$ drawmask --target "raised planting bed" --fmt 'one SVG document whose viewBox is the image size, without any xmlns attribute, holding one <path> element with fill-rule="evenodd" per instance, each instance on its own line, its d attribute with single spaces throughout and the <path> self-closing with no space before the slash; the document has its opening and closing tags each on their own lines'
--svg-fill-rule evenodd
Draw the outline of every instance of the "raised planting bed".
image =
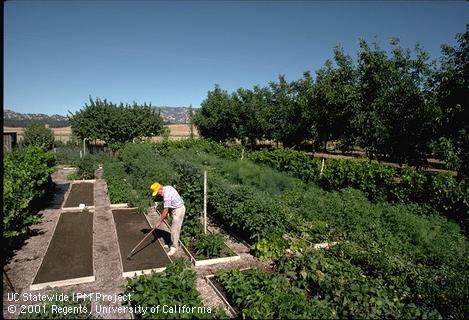
<svg viewBox="0 0 469 320">
<path fill-rule="evenodd" d="M 86 211 L 81 212 L 65 212 L 61 213 L 48 246 L 46 253 L 29 289 L 32 290 L 39 290 L 48 287 L 63 286 L 91 282 L 95 281 L 93 261 L 93 213 Z"/>
<path fill-rule="evenodd" d="M 229 298 L 228 292 L 227 292 L 222 284 L 216 279 L 214 274 L 212 274 L 205 276 L 205 278 L 206 282 L 211 286 L 217 295 L 224 303 L 233 316 L 234 317 L 238 316 L 239 312 L 239 309 L 238 309 L 230 303 Z M 241 272 L 245 271 L 250 269 L 251 268 L 247 268 L 243 269 L 240 269 Z"/>
<path fill-rule="evenodd" d="M 194 266 L 203 266 L 240 260 L 240 256 L 224 243 L 220 253 L 218 257 L 208 257 L 202 254 L 197 254 L 195 246 L 197 240 L 193 240 L 186 244 L 181 241 L 180 242 L 181 247 L 186 253 L 189 257 Z M 213 235 L 212 233 L 208 233 L 207 236 Z"/>
<path fill-rule="evenodd" d="M 334 318 L 334 310 L 330 309 L 326 301 L 321 301 L 316 298 L 311 297 L 307 291 L 291 285 L 287 277 L 275 272 L 269 272 L 254 268 L 254 269 L 237 270 L 235 269 L 230 270 L 222 269 L 215 272 L 214 276 L 207 276 L 206 280 L 219 296 L 225 301 L 231 312 L 234 312 L 236 318 L 243 319 L 291 319 Z"/>
<path fill-rule="evenodd" d="M 136 274 L 148 274 L 152 272 L 162 272 L 171 261 L 169 257 L 155 235 L 149 236 L 135 251 L 131 258 L 127 259 L 128 255 L 131 251 L 145 236 L 151 229 L 150 225 L 143 214 L 137 212 L 137 208 L 124 208 L 112 210 L 117 236 L 120 256 L 123 273 L 122 274 L 123 277 L 132 277 Z"/>
<path fill-rule="evenodd" d="M 206 256 L 208 255 L 198 254 L 196 248 L 198 239 L 193 238 L 185 243 L 181 240 L 179 240 L 179 245 L 189 257 L 191 261 L 194 266 L 204 266 L 240 260 L 241 258 L 238 254 L 225 244 L 223 239 L 222 248 L 220 252 L 215 258 L 213 255 Z M 200 234 L 199 239 L 203 238 L 207 239 L 213 236 L 218 236 L 223 237 L 223 235 L 210 232 L 208 232 L 207 235 Z M 169 231 L 171 229 L 169 223 L 164 219 L 164 223 Z M 184 222 L 181 231 L 181 234 L 184 229 Z M 159 212 L 154 215 L 159 217 Z M 212 244 L 207 243 L 208 247 Z"/>
<path fill-rule="evenodd" d="M 90 182 L 72 181 L 71 188 L 67 198 L 63 207 L 64 210 L 76 210 L 80 208 L 80 204 L 84 204 L 88 209 L 94 209 L 94 182 Z"/>
</svg>

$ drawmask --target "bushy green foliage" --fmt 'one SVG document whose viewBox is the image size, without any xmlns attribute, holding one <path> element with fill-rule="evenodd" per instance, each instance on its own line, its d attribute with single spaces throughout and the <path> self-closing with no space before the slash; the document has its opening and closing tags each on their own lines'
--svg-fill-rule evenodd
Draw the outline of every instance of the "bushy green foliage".
<svg viewBox="0 0 469 320">
<path fill-rule="evenodd" d="M 220 257 L 222 256 L 222 252 L 225 246 L 225 240 L 223 234 L 206 234 L 200 233 L 195 236 L 192 248 L 193 248 L 195 254 L 197 259 L 206 259 Z"/>
<path fill-rule="evenodd" d="M 465 32 L 457 34 L 457 46 L 450 46 L 446 45 L 442 46 L 442 53 L 439 66 L 433 78 L 433 87 L 435 94 L 435 102 L 437 106 L 437 111 L 435 115 L 437 119 L 437 124 L 436 128 L 439 138 L 437 142 L 441 150 L 440 154 L 450 167 L 457 170 L 460 178 L 469 178 L 469 111 L 467 95 L 467 89 L 469 85 L 467 73 L 469 66 L 469 25 L 466 25 Z"/>
<path fill-rule="evenodd" d="M 329 305 L 334 306 L 334 314 L 339 318 L 412 318 L 419 317 L 442 318 L 436 310 L 429 309 L 424 306 L 417 306 L 411 298 L 412 292 L 408 286 L 398 286 L 387 284 L 384 279 L 371 277 L 349 261 L 345 259 L 340 259 L 318 250 L 311 250 L 298 257 L 284 256 L 277 262 L 276 269 L 290 278 L 293 284 L 301 288 L 309 290 L 313 296 L 317 297 L 321 302 L 325 302 Z"/>
<path fill-rule="evenodd" d="M 45 193 L 45 187 L 50 181 L 50 175 L 55 171 L 55 157 L 53 153 L 44 151 L 41 147 L 28 147 L 22 150 L 16 150 L 5 154 L 3 161 L 3 176 L 4 180 L 3 189 L 3 221 L 4 225 L 3 236 L 7 238 L 17 237 L 26 233 L 29 225 L 39 222 L 40 218 L 29 210 L 32 203 L 40 199 Z"/>
<path fill-rule="evenodd" d="M 39 147 L 47 151 L 52 149 L 54 144 L 54 135 L 53 131 L 49 128 L 42 124 L 33 123 L 26 127 L 24 131 L 24 137 L 22 143 L 25 146 L 34 146 Z"/>
<path fill-rule="evenodd" d="M 201 108 L 194 114 L 194 123 L 200 135 L 220 142 L 234 139 L 236 135 L 235 123 L 233 121 L 236 117 L 235 103 L 233 97 L 223 90 L 221 90 L 219 86 L 215 86 L 214 90 L 208 92 L 208 97 L 201 104 Z"/>
<path fill-rule="evenodd" d="M 95 172 L 98 167 L 98 160 L 99 160 L 98 156 L 90 154 L 87 154 L 81 158 L 78 158 L 74 159 L 73 165 L 77 167 L 77 175 L 78 179 L 94 179 L 95 177 Z"/>
<path fill-rule="evenodd" d="M 226 317 L 222 310 L 211 308 L 211 313 L 204 313 L 198 308 L 203 306 L 201 298 L 196 286 L 196 281 L 197 275 L 181 257 L 167 267 L 164 275 L 153 273 L 150 276 L 142 275 L 129 279 L 125 287 L 124 295 L 131 294 L 131 300 L 123 302 L 124 305 L 128 305 L 134 307 L 140 306 L 143 308 L 148 308 L 146 313 L 138 312 L 134 313 L 137 319 L 154 319 L 155 317 L 159 319 L 187 319 L 200 318 L 204 319 Z M 170 306 L 186 306 L 190 308 L 194 307 L 194 312 L 176 313 L 163 312 L 163 305 Z M 151 312 L 151 307 L 155 307 L 155 311 Z M 160 308 L 156 309 L 157 305 Z"/>
<path fill-rule="evenodd" d="M 221 269 L 215 273 L 215 279 L 221 283 L 227 292 L 229 301 L 240 311 L 240 318 L 246 319 L 291 319 L 336 318 L 335 312 L 327 302 L 320 301 L 316 298 L 308 299 L 306 291 L 290 285 L 287 278 L 278 274 L 261 271 L 257 269 L 252 269 L 244 271 L 234 270 L 227 270 Z"/>
<path fill-rule="evenodd" d="M 256 151 L 248 154 L 249 159 L 257 163 L 264 164 L 277 170 L 287 172 L 307 182 L 312 182 L 318 180 L 321 165 L 320 161 L 307 155 L 303 152 L 293 150 L 286 148 L 282 148 L 269 151 Z"/>
<path fill-rule="evenodd" d="M 364 160 L 327 160 L 323 173 L 318 180 L 320 186 L 327 190 L 339 190 L 347 187 L 351 187 L 363 191 L 367 196 L 370 201 L 377 202 L 388 200 L 388 194 L 394 185 L 395 170 L 389 167 L 377 163 Z"/>
<path fill-rule="evenodd" d="M 150 137 L 158 135 L 163 127 L 163 121 L 160 115 L 154 112 L 151 106 L 144 105 L 140 106 L 135 103 L 132 105 L 125 104 L 116 105 L 106 99 L 102 100 L 98 98 L 93 101 L 90 96 L 90 104 L 85 104 L 83 109 L 69 116 L 69 119 L 74 135 L 82 139 L 98 139 L 104 141 L 113 147 L 126 142 L 145 137 Z"/>
<path fill-rule="evenodd" d="M 278 170 L 286 172 L 307 182 L 313 181 L 326 190 L 332 191 L 350 187 L 363 191 L 371 202 L 386 202 L 417 203 L 456 221 L 467 231 L 468 226 L 469 210 L 469 183 L 467 179 L 457 181 L 454 177 L 447 175 L 433 175 L 429 173 L 421 172 L 411 167 L 405 167 L 399 171 L 379 163 L 362 160 L 326 160 L 322 176 L 320 173 L 321 163 L 319 159 L 310 157 L 303 152 L 283 148 L 270 151 L 256 151 L 248 153 L 247 157 L 257 163 L 264 164 Z"/>
<path fill-rule="evenodd" d="M 128 203 L 130 200 L 130 196 L 132 188 L 127 179 L 127 175 L 125 172 L 123 164 L 121 162 L 113 161 L 108 161 L 104 163 L 103 169 L 104 173 L 104 178 L 107 184 L 107 192 L 110 198 L 112 204 L 124 203 Z"/>
</svg>

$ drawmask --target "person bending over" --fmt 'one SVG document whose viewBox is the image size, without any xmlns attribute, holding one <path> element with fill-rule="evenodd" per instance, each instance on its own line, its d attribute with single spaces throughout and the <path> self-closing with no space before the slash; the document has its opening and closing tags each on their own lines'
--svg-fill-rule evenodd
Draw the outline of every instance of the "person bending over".
<svg viewBox="0 0 469 320">
<path fill-rule="evenodd" d="M 161 186 L 158 182 L 154 182 L 150 187 L 153 197 L 161 197 L 163 200 L 163 204 L 164 208 L 159 218 L 155 223 L 154 227 L 158 228 L 163 221 L 168 215 L 171 212 L 173 218 L 171 226 L 171 246 L 168 255 L 170 256 L 175 254 L 179 247 L 179 241 L 181 229 L 183 222 L 185 214 L 185 209 L 184 202 L 182 198 L 174 187 L 170 186 Z"/>
</svg>

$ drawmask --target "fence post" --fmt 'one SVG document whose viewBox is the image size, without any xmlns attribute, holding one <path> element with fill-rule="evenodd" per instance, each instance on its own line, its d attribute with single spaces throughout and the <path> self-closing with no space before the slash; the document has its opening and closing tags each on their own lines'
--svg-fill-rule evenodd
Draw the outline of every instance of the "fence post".
<svg viewBox="0 0 469 320">
<path fill-rule="evenodd" d="M 324 168 L 325 166 L 325 160 L 323 157 L 322 162 L 320 173 L 320 177 L 322 177 Z"/>
<path fill-rule="evenodd" d="M 204 170 L 204 203 L 203 210 L 204 218 L 203 216 L 204 224 L 204 234 L 208 233 L 207 232 L 207 172 L 208 171 Z"/>
</svg>

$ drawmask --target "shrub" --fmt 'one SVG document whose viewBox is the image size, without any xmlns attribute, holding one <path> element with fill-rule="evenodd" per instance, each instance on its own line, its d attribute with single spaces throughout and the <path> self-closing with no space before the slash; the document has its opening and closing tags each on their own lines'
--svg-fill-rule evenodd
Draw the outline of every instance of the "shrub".
<svg viewBox="0 0 469 320">
<path fill-rule="evenodd" d="M 23 145 L 27 147 L 28 146 L 36 146 L 41 148 L 47 151 L 52 149 L 54 144 L 54 134 L 52 130 L 48 128 L 43 124 L 31 124 L 25 128 L 24 132 Z"/>
<path fill-rule="evenodd" d="M 326 190 L 339 190 L 347 187 L 351 187 L 363 191 L 371 202 L 376 202 L 388 201 L 388 192 L 392 189 L 394 182 L 395 170 L 386 166 L 373 162 L 362 160 L 327 160 L 324 171 L 322 175 L 319 179 L 319 184 Z"/>
<path fill-rule="evenodd" d="M 3 160 L 4 171 L 3 175 L 4 179 L 3 198 L 3 218 L 4 228 L 3 235 L 7 238 L 17 237 L 26 233 L 29 225 L 39 222 L 40 218 L 30 211 L 31 204 L 41 198 L 45 193 L 45 187 L 50 181 L 50 175 L 55 171 L 55 159 L 54 154 L 50 152 L 45 152 L 41 147 L 28 147 L 22 150 L 17 150 L 7 153 Z"/>
<path fill-rule="evenodd" d="M 97 156 L 91 154 L 87 154 L 81 158 L 77 158 L 75 159 L 73 164 L 77 167 L 77 175 L 79 179 L 94 179 L 95 177 L 95 172 L 98 167 L 98 160 Z"/>
</svg>

